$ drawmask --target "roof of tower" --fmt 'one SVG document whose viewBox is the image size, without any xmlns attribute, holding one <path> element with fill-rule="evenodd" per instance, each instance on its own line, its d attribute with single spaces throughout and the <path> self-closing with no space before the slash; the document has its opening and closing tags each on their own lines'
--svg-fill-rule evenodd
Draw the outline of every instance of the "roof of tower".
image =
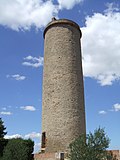
<svg viewBox="0 0 120 160">
<path fill-rule="evenodd" d="M 45 29 L 44 32 L 43 36 L 44 36 L 45 39 L 45 35 L 48 29 L 53 26 L 57 24 L 65 24 L 70 25 L 76 28 L 80 31 L 80 39 L 82 35 L 82 33 L 78 24 L 71 20 L 65 19 L 61 19 L 57 20 L 55 17 L 53 17 L 51 22 L 49 23 L 48 24 Z"/>
</svg>

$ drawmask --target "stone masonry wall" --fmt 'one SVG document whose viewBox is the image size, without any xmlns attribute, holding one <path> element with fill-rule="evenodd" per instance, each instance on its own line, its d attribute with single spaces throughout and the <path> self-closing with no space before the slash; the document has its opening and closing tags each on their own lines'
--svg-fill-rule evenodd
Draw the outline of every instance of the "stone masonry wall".
<svg viewBox="0 0 120 160">
<path fill-rule="evenodd" d="M 55 153 L 47 153 L 43 154 L 34 154 L 34 160 L 59 160 L 61 159 L 56 159 L 55 157 Z M 120 150 L 109 150 L 107 151 L 111 153 L 115 156 L 116 156 L 117 160 L 120 160 Z M 65 160 L 70 160 L 67 158 L 65 158 Z"/>
<path fill-rule="evenodd" d="M 81 54 L 80 41 L 80 30 L 73 26 L 68 24 L 61 24 L 58 19 L 58 23 L 50 27 L 45 34 L 44 65 L 43 91 L 42 120 L 42 131 L 46 133 L 47 142 L 46 147 L 46 152 L 50 152 L 67 151 L 69 144 L 77 137 L 82 133 L 85 133 L 85 120 L 84 97 L 83 81 L 82 66 Z"/>
</svg>

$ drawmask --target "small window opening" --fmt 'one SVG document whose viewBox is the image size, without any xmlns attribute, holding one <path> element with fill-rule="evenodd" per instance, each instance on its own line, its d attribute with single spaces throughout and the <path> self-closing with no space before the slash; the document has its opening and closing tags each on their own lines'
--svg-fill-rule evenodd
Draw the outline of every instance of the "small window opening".
<svg viewBox="0 0 120 160">
<path fill-rule="evenodd" d="M 44 152 L 45 152 L 46 142 L 46 132 L 43 132 L 42 135 L 42 140 L 41 151 Z"/>
<path fill-rule="evenodd" d="M 64 160 L 64 153 L 62 151 L 60 154 L 60 160 Z"/>
</svg>

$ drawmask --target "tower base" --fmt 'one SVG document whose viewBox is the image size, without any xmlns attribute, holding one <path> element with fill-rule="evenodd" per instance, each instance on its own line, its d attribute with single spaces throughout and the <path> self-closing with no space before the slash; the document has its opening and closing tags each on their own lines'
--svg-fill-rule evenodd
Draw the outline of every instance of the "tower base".
<svg viewBox="0 0 120 160">
<path fill-rule="evenodd" d="M 68 160 L 68 154 L 66 153 L 60 152 L 56 152 L 58 153 L 42 153 L 34 154 L 34 160 Z"/>
</svg>

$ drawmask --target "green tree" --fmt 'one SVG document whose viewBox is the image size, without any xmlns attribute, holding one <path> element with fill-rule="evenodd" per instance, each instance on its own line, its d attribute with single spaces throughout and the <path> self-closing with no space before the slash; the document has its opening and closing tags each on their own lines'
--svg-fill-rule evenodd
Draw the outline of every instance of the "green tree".
<svg viewBox="0 0 120 160">
<path fill-rule="evenodd" d="M 4 136 L 8 133 L 4 131 L 7 129 L 5 128 L 4 123 L 0 117 L 0 156 L 1 158 L 3 154 L 3 150 L 7 143 L 7 141 L 8 140 L 4 139 Z"/>
<path fill-rule="evenodd" d="M 8 133 L 4 131 L 7 129 L 5 128 L 4 123 L 0 117 L 0 138 L 4 138 L 4 136 Z"/>
<path fill-rule="evenodd" d="M 30 139 L 26 140 L 25 140 L 21 138 L 16 138 L 18 139 L 10 139 L 7 144 L 4 150 L 2 160 L 33 160 L 33 155 L 32 155 L 34 144 L 35 143 L 31 140 Z"/>
<path fill-rule="evenodd" d="M 107 151 L 107 149 L 109 146 L 110 140 L 106 134 L 104 130 L 104 129 L 99 128 L 95 130 L 93 134 L 90 132 L 87 136 L 83 135 L 82 135 L 79 137 L 74 141 L 70 144 L 69 149 L 70 147 L 70 152 L 69 156 L 70 160 L 103 160 L 101 159 L 108 160 L 116 160 L 116 158 L 111 154 Z"/>
</svg>

